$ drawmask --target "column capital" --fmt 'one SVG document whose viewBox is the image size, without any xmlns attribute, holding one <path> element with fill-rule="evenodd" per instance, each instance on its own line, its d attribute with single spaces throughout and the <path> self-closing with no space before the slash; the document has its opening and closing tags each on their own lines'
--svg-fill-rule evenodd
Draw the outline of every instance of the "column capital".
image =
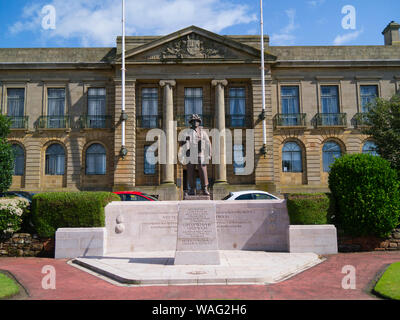
<svg viewBox="0 0 400 320">
<path fill-rule="evenodd" d="M 212 86 L 216 86 L 220 85 L 224 87 L 228 85 L 228 81 L 225 79 L 216 79 L 211 81 Z"/>
<path fill-rule="evenodd" d="M 163 87 L 167 85 L 171 87 L 174 87 L 176 85 L 176 81 L 174 80 L 161 80 L 159 83 L 160 86 Z"/>
</svg>

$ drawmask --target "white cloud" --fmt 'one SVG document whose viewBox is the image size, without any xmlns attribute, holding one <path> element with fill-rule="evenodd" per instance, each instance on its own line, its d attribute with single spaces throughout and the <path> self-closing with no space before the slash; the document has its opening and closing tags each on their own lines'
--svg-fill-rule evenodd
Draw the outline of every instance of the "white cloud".
<svg viewBox="0 0 400 320">
<path fill-rule="evenodd" d="M 358 30 L 356 31 L 342 35 L 339 35 L 334 39 L 333 44 L 339 46 L 337 45 L 342 45 L 348 43 L 357 39 L 363 32 L 363 30 Z"/>
<path fill-rule="evenodd" d="M 307 4 L 312 7 L 318 7 L 324 4 L 325 2 L 325 0 L 309 0 L 311 1 L 307 1 Z"/>
<path fill-rule="evenodd" d="M 285 11 L 287 16 L 288 16 L 289 21 L 288 25 L 281 29 L 279 33 L 273 33 L 271 37 L 270 36 L 271 44 L 276 45 L 287 45 L 292 44 L 296 37 L 292 34 L 298 27 L 295 23 L 296 10 L 294 9 L 289 9 Z"/>
<path fill-rule="evenodd" d="M 257 20 L 256 14 L 251 13 L 248 6 L 233 3 L 229 0 L 203 0 L 199 1 L 185 0 L 127 0 L 126 5 L 126 30 L 128 35 L 142 34 L 151 35 L 163 35 L 173 32 L 190 25 L 195 25 L 217 33 L 228 27 L 239 24 L 247 24 Z M 86 46 L 106 46 L 115 45 L 115 37 L 121 34 L 121 0 L 105 0 L 101 2 L 94 0 L 52 0 L 42 4 L 55 6 L 57 15 L 55 30 L 41 30 L 41 7 L 37 3 L 23 8 L 22 18 L 9 27 L 9 32 L 14 34 L 29 30 L 39 32 L 45 37 L 59 41 L 75 38 L 79 40 L 80 44 Z"/>
</svg>

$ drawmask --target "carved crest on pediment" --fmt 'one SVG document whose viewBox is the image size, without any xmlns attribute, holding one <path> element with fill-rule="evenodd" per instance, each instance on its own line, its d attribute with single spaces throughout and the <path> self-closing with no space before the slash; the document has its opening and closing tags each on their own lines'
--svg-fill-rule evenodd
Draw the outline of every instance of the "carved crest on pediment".
<svg viewBox="0 0 400 320">
<path fill-rule="evenodd" d="M 160 57 L 162 60 L 169 59 L 197 58 L 201 58 L 220 57 L 224 55 L 217 49 L 213 47 L 212 43 L 206 40 L 202 40 L 195 34 L 191 34 L 185 38 L 174 41 L 168 44 L 160 53 Z"/>
</svg>

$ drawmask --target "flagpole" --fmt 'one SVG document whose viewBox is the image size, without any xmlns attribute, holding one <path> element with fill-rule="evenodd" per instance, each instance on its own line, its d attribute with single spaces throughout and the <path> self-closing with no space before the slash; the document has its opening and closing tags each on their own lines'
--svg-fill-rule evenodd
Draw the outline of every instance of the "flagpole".
<svg viewBox="0 0 400 320">
<path fill-rule="evenodd" d="M 261 68 L 262 90 L 262 114 L 263 136 L 263 143 L 262 152 L 266 157 L 266 146 L 267 142 L 266 133 L 266 122 L 265 109 L 266 109 L 265 102 L 265 71 L 264 50 L 264 44 L 263 11 L 263 2 L 264 1 L 260 0 L 260 8 L 261 40 Z"/>
<path fill-rule="evenodd" d="M 125 135 L 125 126 L 127 118 L 126 114 L 125 113 L 125 74 L 126 70 L 125 65 L 125 0 L 122 0 L 122 69 L 121 67 L 122 75 L 122 95 L 121 116 L 121 129 L 122 131 L 121 154 L 123 158 L 126 156 L 128 151 L 125 146 L 126 142 Z"/>
</svg>

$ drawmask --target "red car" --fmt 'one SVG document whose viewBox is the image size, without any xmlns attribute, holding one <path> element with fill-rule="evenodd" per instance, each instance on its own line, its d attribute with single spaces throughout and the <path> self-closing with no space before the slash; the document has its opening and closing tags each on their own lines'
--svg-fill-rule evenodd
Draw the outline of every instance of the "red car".
<svg viewBox="0 0 400 320">
<path fill-rule="evenodd" d="M 118 195 L 121 199 L 121 201 L 157 201 L 159 200 L 154 197 L 141 192 L 131 191 L 123 191 L 119 192 L 112 192 Z"/>
</svg>

